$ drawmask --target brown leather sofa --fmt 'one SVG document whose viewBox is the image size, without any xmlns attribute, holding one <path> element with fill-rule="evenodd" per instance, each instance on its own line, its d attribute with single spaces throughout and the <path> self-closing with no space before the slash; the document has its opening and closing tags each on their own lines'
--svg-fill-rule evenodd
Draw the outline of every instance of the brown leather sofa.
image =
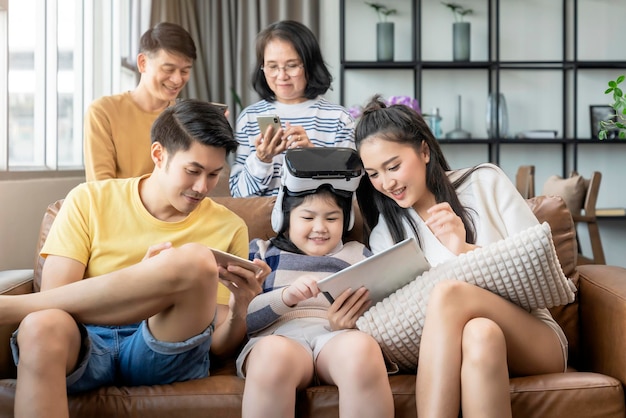
<svg viewBox="0 0 626 418">
<path fill-rule="evenodd" d="M 594 265 L 576 267 L 576 248 L 573 224 L 569 213 L 560 198 L 537 197 L 528 201 L 538 218 L 551 224 L 554 239 L 565 274 L 573 279 L 578 288 L 576 301 L 570 305 L 553 309 L 554 316 L 565 329 L 570 345 L 570 370 L 566 373 L 511 378 L 509 383 L 514 417 L 623 418 L 625 414 L 624 386 L 626 382 L 626 269 L 612 266 Z M 239 417 L 244 381 L 235 376 L 233 359 L 222 364 L 212 364 L 211 376 L 203 379 L 161 386 L 143 387 L 105 387 L 92 392 L 70 397 L 70 409 L 72 417 Z M 269 220 L 274 198 L 237 198 L 222 197 L 214 199 L 227 206 L 240 215 L 249 225 L 250 237 L 266 238 L 273 235 Z M 296 417 L 338 417 L 338 391 L 333 386 L 314 386 L 298 394 Z M 8 347 L 8 339 L 15 326 L 0 327 L 0 413 L 0 417 L 12 417 L 15 388 L 15 372 Z M 415 417 L 415 375 L 394 375 L 389 378 L 394 394 L 396 417 Z M 0 292 L 6 294 L 28 293 L 37 289 L 41 264 L 37 256 L 33 279 L 32 271 L 0 272 Z M 44 238 L 59 204 L 50 207 L 42 225 L 41 240 Z M 362 229 L 362 223 L 358 219 L 351 237 L 358 238 Z"/>
</svg>

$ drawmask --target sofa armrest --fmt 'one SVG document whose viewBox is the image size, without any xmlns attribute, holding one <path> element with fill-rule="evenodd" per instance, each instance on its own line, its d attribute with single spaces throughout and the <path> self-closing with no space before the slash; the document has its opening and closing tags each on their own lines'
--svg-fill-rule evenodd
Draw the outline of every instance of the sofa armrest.
<svg viewBox="0 0 626 418">
<path fill-rule="evenodd" d="M 626 386 L 626 325 L 626 269 L 621 267 L 602 265 L 586 265 L 577 267 L 580 274 L 579 289 L 579 309 L 582 361 L 583 367 L 592 371 L 608 375 L 617 378 Z"/>
<path fill-rule="evenodd" d="M 32 293 L 33 289 L 33 270 L 27 269 L 23 270 L 12 270 L 0 271 L 0 295 L 14 295 Z M 16 372 L 9 344 L 9 340 L 11 335 L 16 328 L 18 324 L 9 324 L 7 325 L 0 325 L 0 378 L 6 378 L 15 377 Z"/>
<path fill-rule="evenodd" d="M 9 294 L 15 295 L 16 294 L 32 293 L 33 290 L 32 283 L 34 273 L 32 269 L 24 269 L 20 270 L 10 270 L 0 271 L 0 295 Z"/>
</svg>

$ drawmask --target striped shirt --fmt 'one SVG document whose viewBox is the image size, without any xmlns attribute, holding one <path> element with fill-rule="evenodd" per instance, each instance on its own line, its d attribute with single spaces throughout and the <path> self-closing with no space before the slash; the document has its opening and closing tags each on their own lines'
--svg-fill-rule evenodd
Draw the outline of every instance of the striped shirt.
<svg viewBox="0 0 626 418">
<path fill-rule="evenodd" d="M 354 129 L 355 121 L 346 109 L 339 105 L 332 104 L 320 96 L 316 99 L 296 104 L 286 104 L 262 100 L 244 109 L 237 120 L 235 136 L 239 144 L 231 171 L 229 182 L 231 195 L 235 197 L 264 196 L 277 195 L 280 184 L 280 172 L 284 159 L 284 153 L 274 157 L 271 163 L 261 162 L 256 155 L 255 139 L 261 134 L 256 120 L 257 116 L 275 114 L 279 116 L 284 128 L 286 121 L 295 126 L 302 126 L 310 140 L 317 147 L 344 147 L 355 148 L 354 137 Z"/>
<path fill-rule="evenodd" d="M 255 239 L 250 244 L 250 259 L 258 258 L 266 262 L 270 267 L 272 271 L 265 280 L 262 293 L 256 296 L 249 304 L 247 318 L 248 335 L 252 337 L 271 334 L 274 329 L 292 319 L 310 317 L 327 318 L 327 310 L 330 305 L 324 295 L 320 293 L 317 297 L 302 301 L 293 307 L 289 307 L 283 302 L 282 295 L 283 289 L 291 284 L 302 275 L 312 275 L 320 279 L 328 276 L 366 258 L 372 254 L 364 245 L 356 241 L 348 242 L 332 254 L 324 256 L 313 256 L 293 253 L 278 249 L 270 240 Z"/>
</svg>

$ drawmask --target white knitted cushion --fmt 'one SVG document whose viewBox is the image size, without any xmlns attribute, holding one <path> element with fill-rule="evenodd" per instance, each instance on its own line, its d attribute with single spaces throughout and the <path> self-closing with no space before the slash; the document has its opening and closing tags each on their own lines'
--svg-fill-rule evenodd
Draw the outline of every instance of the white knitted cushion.
<svg viewBox="0 0 626 418">
<path fill-rule="evenodd" d="M 434 267 L 372 307 L 357 322 L 357 327 L 375 338 L 389 358 L 405 369 L 411 370 L 416 368 L 420 341 L 429 294 L 437 282 L 450 279 L 461 280 L 491 291 L 526 309 L 545 308 L 567 304 L 574 301 L 576 288 L 569 278 L 565 277 L 556 254 L 549 223 L 541 224 L 489 245 L 469 252 Z"/>
</svg>

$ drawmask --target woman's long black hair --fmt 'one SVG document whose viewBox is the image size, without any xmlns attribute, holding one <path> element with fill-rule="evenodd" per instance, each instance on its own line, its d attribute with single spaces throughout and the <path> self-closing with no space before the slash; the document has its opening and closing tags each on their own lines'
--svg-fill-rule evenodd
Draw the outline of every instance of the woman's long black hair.
<svg viewBox="0 0 626 418">
<path fill-rule="evenodd" d="M 416 153 L 427 151 L 430 155 L 430 160 L 426 167 L 426 187 L 435 197 L 437 203 L 448 202 L 455 213 L 461 218 L 466 230 L 466 242 L 475 243 L 476 236 L 475 229 L 467 208 L 462 206 L 456 192 L 456 188 L 465 181 L 476 168 L 469 170 L 452 183 L 445 172 L 451 169 L 438 143 L 421 115 L 407 106 L 399 104 L 387 107 L 379 95 L 373 97 L 364 110 L 355 128 L 355 137 L 357 149 L 366 141 L 372 137 L 412 146 Z M 407 237 L 402 224 L 403 219 L 407 220 L 418 238 L 417 226 L 411 218 L 407 209 L 402 208 L 394 201 L 376 190 L 366 175 L 361 181 L 356 193 L 365 228 L 365 242 L 369 243 L 369 235 L 378 222 L 381 213 L 396 244 Z"/>
</svg>

